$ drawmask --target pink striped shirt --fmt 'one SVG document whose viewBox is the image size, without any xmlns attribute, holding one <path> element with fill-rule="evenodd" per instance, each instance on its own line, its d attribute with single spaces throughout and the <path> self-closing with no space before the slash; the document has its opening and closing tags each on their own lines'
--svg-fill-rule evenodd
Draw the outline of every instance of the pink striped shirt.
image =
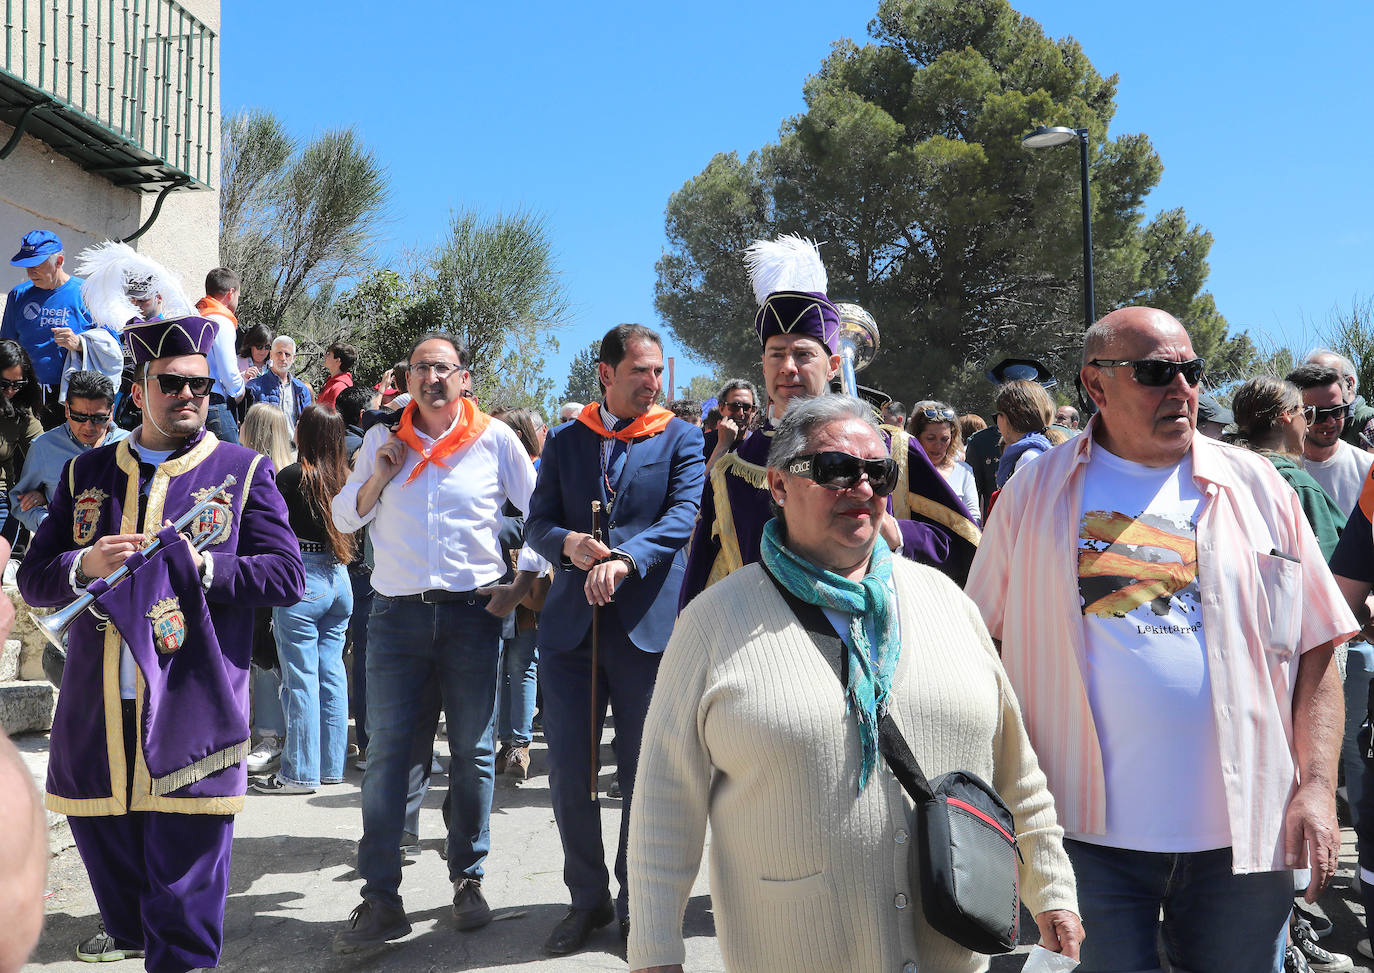
<svg viewBox="0 0 1374 973">
<path fill-rule="evenodd" d="M 1329 571 L 1295 495 L 1264 456 L 1196 434 L 1192 446 L 1194 481 L 1206 498 L 1197 520 L 1198 579 L 1215 717 L 1231 832 L 1234 871 L 1242 873 L 1283 869 L 1282 826 L 1285 810 L 1297 783 L 1292 727 L 1292 702 L 1298 655 L 1329 642 L 1340 644 L 1359 630 Z M 1103 761 L 1084 677 L 1085 648 L 1078 580 L 1078 537 L 1085 466 L 1094 447 L 1095 418 L 1085 433 L 1044 454 L 1006 484 L 990 516 L 966 588 L 1002 648 L 1003 662 L 1021 703 L 1031 741 L 1046 774 L 1066 831 L 1100 835 L 1107 829 Z M 1188 794 L 1160 794 L 1160 800 L 1188 800 Z"/>
</svg>

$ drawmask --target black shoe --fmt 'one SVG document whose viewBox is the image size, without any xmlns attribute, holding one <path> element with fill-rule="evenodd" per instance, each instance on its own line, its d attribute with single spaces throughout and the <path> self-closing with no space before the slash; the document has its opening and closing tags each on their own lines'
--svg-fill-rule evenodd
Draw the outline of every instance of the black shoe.
<svg viewBox="0 0 1374 973">
<path fill-rule="evenodd" d="M 421 852 L 421 847 L 418 835 L 408 832 L 403 832 L 400 847 L 403 856 L 411 857 L 418 856 Z"/>
<path fill-rule="evenodd" d="M 619 930 L 622 943 L 627 943 L 630 931 L 630 919 L 627 917 L 619 920 Z"/>
<path fill-rule="evenodd" d="M 78 945 L 75 956 L 83 962 L 98 963 L 145 957 L 143 949 L 130 946 L 121 946 L 106 932 L 102 921 L 97 933 Z"/>
<path fill-rule="evenodd" d="M 347 954 L 374 947 L 405 936 L 411 932 L 411 925 L 403 909 L 368 900 L 364 900 L 350 915 L 348 927 L 336 934 L 333 943 L 333 951 L 337 954 Z"/>
<path fill-rule="evenodd" d="M 492 912 L 482 892 L 480 878 L 465 877 L 454 884 L 453 915 L 458 929 L 465 931 L 481 928 L 491 922 Z"/>
<path fill-rule="evenodd" d="M 565 916 L 554 929 L 544 944 L 544 951 L 553 955 L 566 955 L 580 950 L 586 943 L 592 931 L 610 924 L 615 918 L 614 906 L 609 898 L 600 905 L 592 909 L 570 908 Z"/>
<path fill-rule="evenodd" d="M 1295 915 L 1290 924 L 1290 947 L 1298 950 L 1306 961 L 1309 969 L 1315 973 L 1347 973 L 1353 969 L 1353 962 L 1350 957 L 1344 954 L 1330 952 L 1318 944 L 1310 923 L 1305 918 L 1299 918 Z"/>
</svg>

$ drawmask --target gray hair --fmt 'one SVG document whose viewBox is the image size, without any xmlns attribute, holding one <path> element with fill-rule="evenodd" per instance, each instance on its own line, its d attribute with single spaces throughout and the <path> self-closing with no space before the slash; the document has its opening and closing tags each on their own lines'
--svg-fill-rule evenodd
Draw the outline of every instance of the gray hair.
<svg viewBox="0 0 1374 973">
<path fill-rule="evenodd" d="M 1342 381 L 1352 380 L 1352 390 L 1358 392 L 1358 375 L 1352 361 L 1346 357 L 1328 348 L 1318 347 L 1309 352 L 1303 362 L 1313 364 L 1317 363 L 1317 359 L 1328 356 L 1337 362 L 1337 370 Z"/>
<path fill-rule="evenodd" d="M 767 460 L 767 468 L 783 470 L 797 457 L 812 451 L 812 439 L 819 430 L 830 423 L 852 419 L 858 420 L 869 426 L 881 438 L 881 432 L 877 419 L 869 405 L 856 397 L 836 394 L 828 394 L 793 403 L 781 419 L 774 433 Z"/>
<path fill-rule="evenodd" d="M 724 403 L 727 395 L 734 391 L 742 389 L 748 391 L 755 405 L 759 405 L 759 398 L 757 390 L 753 383 L 741 378 L 729 379 L 722 385 L 717 396 L 718 402 Z"/>
<path fill-rule="evenodd" d="M 289 346 L 291 353 L 295 354 L 297 350 L 296 341 L 292 338 L 285 335 L 279 335 L 272 340 L 271 350 L 275 350 L 278 345 L 284 345 Z"/>
</svg>

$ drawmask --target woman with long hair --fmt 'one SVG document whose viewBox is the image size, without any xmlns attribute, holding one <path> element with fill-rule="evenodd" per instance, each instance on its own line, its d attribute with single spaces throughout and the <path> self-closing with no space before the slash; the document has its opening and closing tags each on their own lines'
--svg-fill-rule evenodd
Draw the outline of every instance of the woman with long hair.
<svg viewBox="0 0 1374 973">
<path fill-rule="evenodd" d="M 291 443 L 290 430 L 284 414 L 281 410 L 263 403 L 258 403 L 248 409 L 240 428 L 240 442 L 267 457 L 279 472 L 295 461 L 295 451 Z"/>
<path fill-rule="evenodd" d="M 995 402 L 998 411 L 996 421 L 1004 446 L 995 479 L 997 488 L 1001 489 L 1016 470 L 1056 444 L 1050 436 L 1048 428 L 1053 421 L 1054 405 L 1047 391 L 1038 382 L 1022 379 L 1003 383 L 997 390 Z"/>
<path fill-rule="evenodd" d="M 1313 407 L 1304 406 L 1301 391 L 1290 383 L 1271 376 L 1257 376 L 1244 383 L 1234 394 L 1232 405 L 1237 431 L 1226 439 L 1262 454 L 1268 458 L 1286 482 L 1294 489 L 1325 558 L 1330 559 L 1347 518 L 1319 484 L 1300 464 L 1307 427 L 1313 415 Z"/>
<path fill-rule="evenodd" d="M 343 782 L 348 736 L 348 697 L 343 652 L 352 606 L 352 588 L 345 568 L 355 555 L 355 535 L 338 530 L 329 511 L 333 497 L 340 492 L 350 472 L 344 448 L 345 423 L 335 410 L 314 404 L 303 411 L 297 425 L 298 461 L 277 473 L 277 485 L 287 505 L 289 522 L 297 536 L 305 566 L 306 592 L 297 605 L 273 609 L 273 624 L 283 676 L 282 696 L 286 718 L 286 736 L 279 772 L 254 783 L 254 790 L 269 794 L 310 794 L 321 784 Z"/>
<path fill-rule="evenodd" d="M 30 445 L 43 431 L 39 416 L 42 404 L 42 394 L 29 356 L 17 341 L 0 339 L 0 516 L 3 520 L 0 535 L 12 545 L 16 539 L 20 526 L 19 520 L 9 515 L 9 490 L 18 480 Z"/>
<path fill-rule="evenodd" d="M 971 467 L 959 459 L 963 451 L 961 427 L 955 410 L 949 404 L 933 400 L 924 400 L 914 405 L 907 426 L 907 432 L 916 438 L 929 459 L 963 501 L 975 523 L 980 524 L 980 507 L 976 484 Z"/>
</svg>

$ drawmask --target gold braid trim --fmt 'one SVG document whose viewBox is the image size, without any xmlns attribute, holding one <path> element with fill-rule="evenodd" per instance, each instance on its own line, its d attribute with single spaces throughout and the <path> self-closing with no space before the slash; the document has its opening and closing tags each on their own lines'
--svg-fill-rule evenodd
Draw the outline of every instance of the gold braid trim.
<svg viewBox="0 0 1374 973">
<path fill-rule="evenodd" d="M 716 518 L 712 528 L 712 535 L 719 539 L 720 551 L 710 570 L 707 582 L 707 587 L 743 566 L 726 480 L 727 474 L 732 474 L 743 479 L 756 489 L 766 489 L 766 469 L 743 460 L 734 452 L 725 454 L 711 470 L 711 483 L 715 501 Z"/>
<path fill-rule="evenodd" d="M 947 506 L 919 494 L 912 494 L 909 488 L 909 463 L 910 435 L 894 426 L 884 425 L 880 427 L 891 434 L 892 442 L 891 453 L 898 466 L 898 485 L 893 494 L 894 515 L 899 519 L 913 519 L 912 514 L 920 515 L 945 527 L 975 547 L 981 542 L 981 531 L 968 519 Z"/>
<path fill-rule="evenodd" d="M 236 765 L 246 759 L 250 748 L 250 741 L 246 740 L 218 752 L 209 755 L 188 766 L 162 777 L 153 779 L 151 783 L 151 796 L 161 797 L 194 783 L 212 774 Z"/>
</svg>

